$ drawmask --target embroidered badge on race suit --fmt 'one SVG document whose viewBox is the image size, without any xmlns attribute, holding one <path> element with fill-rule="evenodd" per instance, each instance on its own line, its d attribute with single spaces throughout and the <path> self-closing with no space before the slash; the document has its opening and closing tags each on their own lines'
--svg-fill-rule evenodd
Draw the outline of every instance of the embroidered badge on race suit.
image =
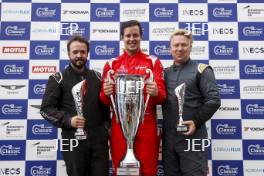
<svg viewBox="0 0 264 176">
<path fill-rule="evenodd" d="M 209 65 L 201 63 L 200 63 L 197 68 L 199 73 L 203 73 L 203 72 Z"/>
<path fill-rule="evenodd" d="M 60 83 L 62 81 L 63 77 L 61 72 L 57 72 L 51 75 L 57 82 L 58 83 Z"/>
</svg>

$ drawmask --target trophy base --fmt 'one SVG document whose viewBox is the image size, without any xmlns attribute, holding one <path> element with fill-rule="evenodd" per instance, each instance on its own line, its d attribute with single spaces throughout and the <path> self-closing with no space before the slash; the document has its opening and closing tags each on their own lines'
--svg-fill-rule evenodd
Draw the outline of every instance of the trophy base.
<svg viewBox="0 0 264 176">
<path fill-rule="evenodd" d="M 138 176 L 140 175 L 140 171 L 139 167 L 134 166 L 130 165 L 132 166 L 121 167 L 117 168 L 117 176 Z"/>
<path fill-rule="evenodd" d="M 125 157 L 120 163 L 120 167 L 117 168 L 117 175 L 124 176 L 139 176 L 140 174 L 140 163 L 135 157 L 133 151 L 133 149 L 129 148 L 128 147 L 127 152 Z"/>
<path fill-rule="evenodd" d="M 176 128 L 177 132 L 182 132 L 180 133 L 187 132 L 188 131 L 188 127 L 184 125 L 180 125 L 176 126 Z"/>
<path fill-rule="evenodd" d="M 86 132 L 82 129 L 77 129 L 77 130 L 74 135 L 75 135 L 75 139 L 80 140 L 86 140 L 87 139 Z"/>
</svg>

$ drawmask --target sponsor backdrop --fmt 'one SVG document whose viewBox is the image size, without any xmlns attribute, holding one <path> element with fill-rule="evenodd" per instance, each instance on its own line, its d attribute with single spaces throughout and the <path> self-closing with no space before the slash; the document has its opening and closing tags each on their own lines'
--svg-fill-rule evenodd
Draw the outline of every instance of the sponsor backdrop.
<svg viewBox="0 0 264 176">
<path fill-rule="evenodd" d="M 214 69 L 222 101 L 222 105 L 211 120 L 207 124 L 211 144 L 209 155 L 209 163 L 210 175 L 217 176 L 264 176 L 264 170 L 264 74 L 264 0 L 112 0 L 110 4 L 108 0 L 0 0 L 1 19 L 0 52 L 0 158 L 0 175 L 25 176 L 65 176 L 65 166 L 60 154 L 56 149 L 61 145 L 60 132 L 40 117 L 39 110 L 42 96 L 45 90 L 45 85 L 49 75 L 66 67 L 68 63 L 66 48 L 66 42 L 69 37 L 76 34 L 84 36 L 90 40 L 91 44 L 89 67 L 101 71 L 105 61 L 122 53 L 123 44 L 119 41 L 120 22 L 133 19 L 141 20 L 144 30 L 142 48 L 144 52 L 158 56 L 162 61 L 165 67 L 172 63 L 172 59 L 169 53 L 169 36 L 176 28 L 184 28 L 189 30 L 193 33 L 195 41 L 193 45 L 192 59 L 210 64 Z M 159 176 L 165 175 L 160 162 L 158 172 Z"/>
</svg>

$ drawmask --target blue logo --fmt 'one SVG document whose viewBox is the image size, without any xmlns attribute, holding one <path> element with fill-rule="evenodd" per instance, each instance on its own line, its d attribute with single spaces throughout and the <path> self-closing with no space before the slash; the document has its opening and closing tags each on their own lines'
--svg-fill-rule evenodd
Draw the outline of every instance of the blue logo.
<svg viewBox="0 0 264 176">
<path fill-rule="evenodd" d="M 32 18 L 31 16 L 32 21 L 60 21 L 61 11 L 61 9 L 60 4 L 56 3 L 33 3 L 32 6 Z"/>
<path fill-rule="evenodd" d="M 150 21 L 172 21 L 174 22 L 178 20 L 178 8 L 177 4 L 150 4 L 149 10 L 150 14 Z"/>
<path fill-rule="evenodd" d="M 240 61 L 240 78 L 243 79 L 263 79 L 264 75 L 264 65 L 263 61 L 257 61 L 251 60 L 249 61 Z"/>
<path fill-rule="evenodd" d="M 78 35 L 83 37 L 89 39 L 90 33 L 90 24 L 86 22 L 61 22 L 61 26 L 60 37 L 61 40 L 68 40 L 73 36 Z"/>
<path fill-rule="evenodd" d="M 171 59 L 172 57 L 170 51 L 170 49 L 169 42 L 162 42 L 164 41 L 156 42 L 152 42 L 151 40 L 150 45 L 150 54 L 153 55 L 154 55 L 161 59 Z"/>
<path fill-rule="evenodd" d="M 241 120 L 212 120 L 212 138 L 215 139 L 240 139 L 241 137 Z"/>
<path fill-rule="evenodd" d="M 217 80 L 217 85 L 220 95 L 221 98 L 228 99 L 238 99 L 240 98 L 239 81 L 240 80 Z"/>
<path fill-rule="evenodd" d="M 56 161 L 26 161 L 26 175 L 29 176 L 51 176 L 56 175 Z"/>
<path fill-rule="evenodd" d="M 246 160 L 264 160 L 264 141 L 262 140 L 243 140 L 243 158 Z"/>
<path fill-rule="evenodd" d="M 42 97 L 45 91 L 46 87 L 46 85 L 47 81 L 45 80 L 29 80 L 29 99 L 42 99 Z"/>
<path fill-rule="evenodd" d="M 0 39 L 5 40 L 29 40 L 30 38 L 30 23 L 28 22 L 2 22 L 1 25 L 1 32 Z"/>
<path fill-rule="evenodd" d="M 213 42 L 209 42 L 209 55 L 210 59 L 222 59 L 220 60 L 227 59 L 238 59 L 238 42 L 228 41 L 219 41 L 215 42 L 211 41 Z"/>
<path fill-rule="evenodd" d="M 215 176 L 242 176 L 243 174 L 243 161 L 228 161 L 222 160 L 224 161 L 212 161 L 213 169 L 212 168 L 213 174 Z"/>
<path fill-rule="evenodd" d="M 116 57 L 119 55 L 119 42 L 117 41 L 109 41 L 105 42 L 97 41 L 95 42 L 91 42 L 90 58 L 93 59 L 108 59 Z"/>
<path fill-rule="evenodd" d="M 0 117 L 2 119 L 26 119 L 27 117 L 27 100 L 0 100 L 0 108 L 1 106 Z"/>
<path fill-rule="evenodd" d="M 28 61 L 24 61 L 12 60 L 13 61 L 7 60 L 4 60 L 0 61 L 0 79 L 27 79 L 28 77 Z"/>
<path fill-rule="evenodd" d="M 241 100 L 241 106 L 242 114 L 242 118 L 247 119 L 263 119 L 264 113 L 264 104 L 263 100 Z"/>
<path fill-rule="evenodd" d="M 119 12 L 120 12 L 119 4 L 113 3 L 108 4 L 104 3 L 99 3 L 97 4 L 91 4 L 91 21 L 119 21 L 120 19 L 119 15 L 120 16 Z"/>
<path fill-rule="evenodd" d="M 220 4 L 208 4 L 208 11 L 209 17 L 208 15 L 209 21 L 237 21 L 237 9 L 236 4 L 224 4 L 218 3 Z"/>
<path fill-rule="evenodd" d="M 27 139 L 57 139 L 57 129 L 45 120 L 28 120 L 27 131 Z"/>
<path fill-rule="evenodd" d="M 0 141 L 0 160 L 25 160 L 25 144 L 27 142 L 22 140 L 18 141 L 2 141 L 4 140 Z"/>
<path fill-rule="evenodd" d="M 263 41 L 264 39 L 264 32 L 263 23 L 244 22 L 240 22 L 239 24 L 238 22 L 239 39 L 240 40 L 251 40 L 256 41 L 254 40 L 259 40 Z"/>
<path fill-rule="evenodd" d="M 30 59 L 59 59 L 59 42 L 57 41 L 31 41 L 30 48 Z"/>
<path fill-rule="evenodd" d="M 202 40 L 200 41 L 208 40 L 208 23 L 202 22 L 180 22 L 179 24 L 179 28 L 185 29 L 191 32 L 193 36 L 193 39 L 196 40 Z"/>
</svg>

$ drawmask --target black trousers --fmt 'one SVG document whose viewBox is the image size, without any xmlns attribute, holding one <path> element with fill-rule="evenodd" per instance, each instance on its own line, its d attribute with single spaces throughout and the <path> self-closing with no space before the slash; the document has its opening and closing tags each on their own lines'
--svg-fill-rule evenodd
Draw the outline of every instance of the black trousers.
<svg viewBox="0 0 264 176">
<path fill-rule="evenodd" d="M 79 141 L 79 145 L 72 151 L 62 151 L 62 155 L 64 160 L 66 164 L 66 168 L 68 176 L 108 176 L 109 174 L 109 163 L 108 140 L 108 133 L 104 126 L 103 125 L 99 127 L 87 130 L 87 140 L 81 140 Z"/>
<path fill-rule="evenodd" d="M 200 148 L 197 149 L 201 151 L 183 151 L 187 149 L 188 149 L 188 144 L 184 139 L 184 141 L 176 143 L 164 142 L 162 155 L 164 171 L 166 176 L 205 176 L 207 175 L 208 167 L 208 153 L 206 148 L 204 151 Z"/>
</svg>

